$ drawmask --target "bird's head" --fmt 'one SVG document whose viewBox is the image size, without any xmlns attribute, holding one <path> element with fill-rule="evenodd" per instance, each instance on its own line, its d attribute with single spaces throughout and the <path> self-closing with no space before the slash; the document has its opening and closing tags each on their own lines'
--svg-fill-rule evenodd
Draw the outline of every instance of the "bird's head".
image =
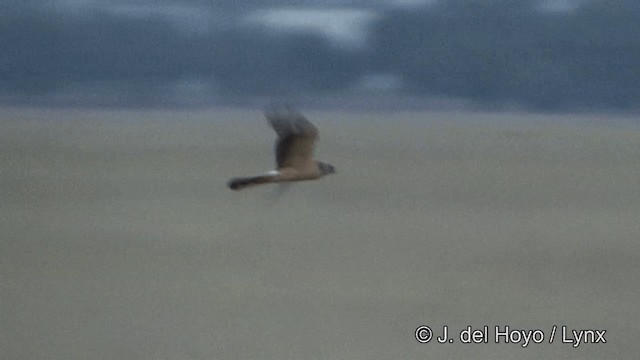
<svg viewBox="0 0 640 360">
<path fill-rule="evenodd" d="M 322 163 L 324 162 L 317 161 L 317 164 L 320 171 L 322 175 L 334 174 L 336 173 L 335 168 L 331 165 L 327 163 Z"/>
</svg>

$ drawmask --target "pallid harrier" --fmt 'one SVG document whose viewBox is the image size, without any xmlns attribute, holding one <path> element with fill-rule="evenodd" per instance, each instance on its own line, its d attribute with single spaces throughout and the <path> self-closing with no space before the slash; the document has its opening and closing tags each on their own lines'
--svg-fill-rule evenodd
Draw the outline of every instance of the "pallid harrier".
<svg viewBox="0 0 640 360">
<path fill-rule="evenodd" d="M 318 137 L 318 129 L 301 114 L 290 109 L 283 111 L 276 111 L 272 110 L 265 113 L 267 119 L 279 137 L 276 142 L 275 151 L 277 169 L 260 176 L 233 178 L 228 183 L 229 188 L 233 190 L 240 190 L 248 186 L 270 183 L 300 181 L 317 179 L 329 174 L 335 173 L 334 167 L 329 164 L 313 160 L 313 151 L 315 142 Z"/>
</svg>

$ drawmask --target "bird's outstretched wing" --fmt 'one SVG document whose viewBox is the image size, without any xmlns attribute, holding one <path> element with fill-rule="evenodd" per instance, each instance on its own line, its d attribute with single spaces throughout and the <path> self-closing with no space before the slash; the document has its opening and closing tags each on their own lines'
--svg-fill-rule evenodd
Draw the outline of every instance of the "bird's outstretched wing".
<svg viewBox="0 0 640 360">
<path fill-rule="evenodd" d="M 318 129 L 300 113 L 292 109 L 288 108 L 286 109 L 273 109 L 266 112 L 265 116 L 279 137 L 276 142 L 275 154 L 277 167 L 282 168 L 290 167 L 298 169 L 305 169 L 313 166 L 313 151 L 316 139 L 318 138 Z"/>
</svg>

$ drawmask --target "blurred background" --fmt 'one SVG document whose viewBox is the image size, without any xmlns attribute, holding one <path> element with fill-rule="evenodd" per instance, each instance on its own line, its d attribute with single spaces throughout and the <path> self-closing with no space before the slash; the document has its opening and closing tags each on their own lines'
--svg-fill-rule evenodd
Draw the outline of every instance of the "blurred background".
<svg viewBox="0 0 640 360">
<path fill-rule="evenodd" d="M 0 100 L 4 103 L 139 106 L 190 106 L 224 104 L 250 104 L 265 98 L 291 99 L 298 103 L 313 102 L 345 107 L 418 107 L 444 105 L 553 111 L 576 110 L 636 110 L 640 99 L 640 3 L 635 0 L 291 0 L 44 0 L 5 0 L 0 5 Z"/>
<path fill-rule="evenodd" d="M 640 221 L 640 111 L 640 1 L 636 0 L 288 0 L 0 0 L 0 360 L 73 359 L 197 360 L 214 359 L 529 359 L 637 359 L 640 352 Z M 320 131 L 315 158 L 335 166 L 338 174 L 280 189 L 269 184 L 234 193 L 225 186 L 231 177 L 257 175 L 274 168 L 274 135 L 261 112 L 271 102 L 294 104 Z M 488 344 L 421 344 L 413 338 L 417 326 L 432 325 L 437 336 L 445 324 L 454 338 L 467 326 L 545 331 L 544 344 L 495 344 L 491 336 Z M 555 343 L 547 343 L 553 325 L 606 331 L 607 344 L 563 345 L 558 333 Z"/>
</svg>

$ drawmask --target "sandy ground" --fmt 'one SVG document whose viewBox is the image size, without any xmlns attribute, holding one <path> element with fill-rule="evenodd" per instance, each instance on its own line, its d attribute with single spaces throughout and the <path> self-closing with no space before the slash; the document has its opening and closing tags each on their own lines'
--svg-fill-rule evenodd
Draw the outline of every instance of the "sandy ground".
<svg viewBox="0 0 640 360">
<path fill-rule="evenodd" d="M 33 110 L 12 108 L 0 110 L 0 359 L 529 359 L 636 359 L 640 350 L 640 130 L 574 125 L 582 119 L 543 115 L 446 113 L 393 113 L 387 114 L 307 112 L 322 133 L 316 156 L 336 166 L 338 175 L 281 189 L 273 185 L 234 193 L 224 186 L 229 177 L 265 172 L 271 168 L 274 135 L 258 111 L 143 111 Z M 606 344 L 563 344 L 560 327 L 553 344 L 548 341 L 553 325 L 576 329 L 606 330 Z M 543 331 L 544 344 L 494 344 L 495 325 L 512 329 Z M 439 336 L 446 324 L 455 343 L 418 343 L 413 336 L 417 326 L 430 325 Z M 476 329 L 489 326 L 488 344 L 461 344 L 458 334 L 469 325 Z"/>
</svg>

